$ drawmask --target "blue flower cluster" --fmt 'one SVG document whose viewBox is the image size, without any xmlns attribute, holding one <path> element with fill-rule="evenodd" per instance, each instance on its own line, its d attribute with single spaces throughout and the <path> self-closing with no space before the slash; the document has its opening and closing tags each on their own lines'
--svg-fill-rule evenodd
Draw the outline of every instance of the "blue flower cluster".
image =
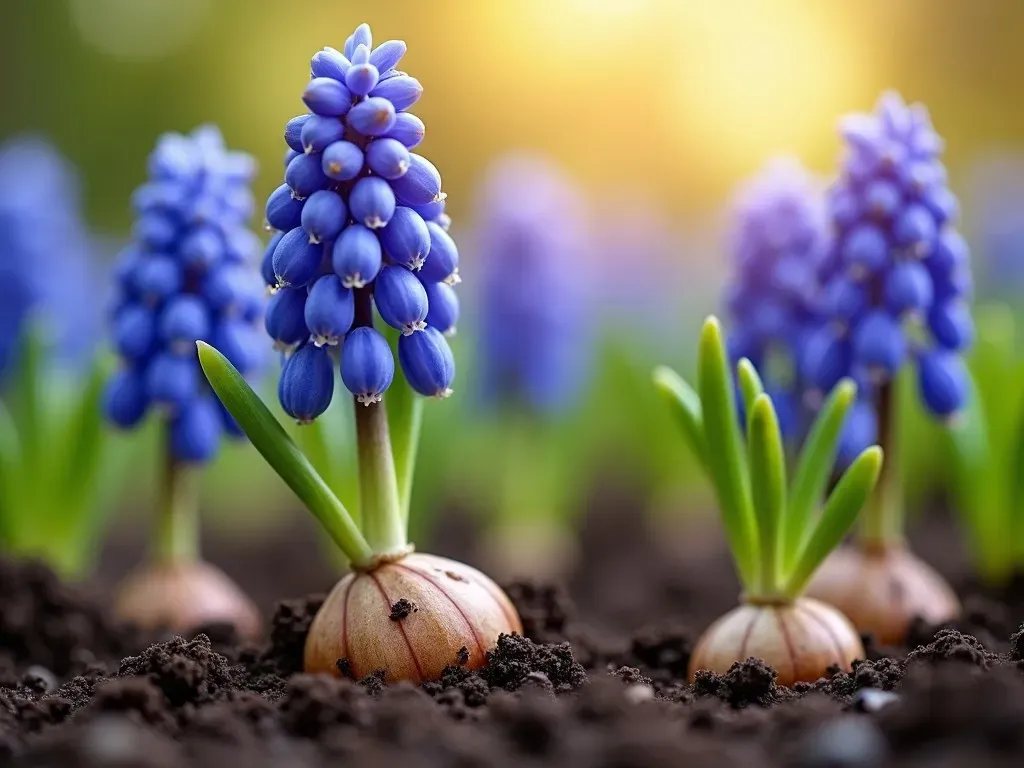
<svg viewBox="0 0 1024 768">
<path fill-rule="evenodd" d="M 370 26 L 363 24 L 348 38 L 342 52 L 328 47 L 312 56 L 310 81 L 302 95 L 309 112 L 289 120 L 284 131 L 288 146 L 284 183 L 269 196 L 266 208 L 267 225 L 276 232 L 263 258 L 262 276 L 273 292 L 266 318 L 266 331 L 286 353 L 278 394 L 284 411 L 301 422 L 309 422 L 328 409 L 334 390 L 334 364 L 327 349 L 339 346 L 342 383 L 366 406 L 379 402 L 394 378 L 395 364 L 388 342 L 372 325 L 372 304 L 386 324 L 400 331 L 397 360 L 412 389 L 426 396 L 446 397 L 454 377 L 454 359 L 444 336 L 453 333 L 460 310 L 453 286 L 458 283 L 458 251 L 449 232 L 439 172 L 427 159 L 411 151 L 424 140 L 424 123 L 408 111 L 423 94 L 419 81 L 396 68 L 406 51 L 405 42 L 390 40 L 373 47 Z"/>
<path fill-rule="evenodd" d="M 874 113 L 847 117 L 841 129 L 846 149 L 840 175 L 829 193 L 828 205 L 835 236 L 823 273 L 822 308 L 826 321 L 806 343 L 802 366 L 807 381 L 822 392 L 829 389 L 843 376 L 853 376 L 864 396 L 849 418 L 842 452 L 849 457 L 876 440 L 878 417 L 869 400 L 908 362 L 915 362 L 921 399 L 934 416 L 949 418 L 964 405 L 968 381 L 961 353 L 972 344 L 974 331 L 968 301 L 972 287 L 968 248 L 955 226 L 959 204 L 948 186 L 941 154 L 943 146 L 923 105 L 906 105 L 896 93 L 884 93 Z"/>
<path fill-rule="evenodd" d="M 247 154 L 227 151 L 217 128 L 205 125 L 189 135 L 165 134 L 149 158 L 149 180 L 136 191 L 132 202 L 137 215 L 131 245 L 122 253 L 116 269 L 117 295 L 111 316 L 113 341 L 123 365 L 106 386 L 105 410 L 110 422 L 127 429 L 138 424 L 153 407 L 169 420 L 169 450 L 180 461 L 206 462 L 216 454 L 222 433 L 240 436 L 240 430 L 213 394 L 200 370 L 195 341 L 204 340 L 218 348 L 243 375 L 255 376 L 266 359 L 269 346 L 258 329 L 266 303 L 265 291 L 253 268 L 260 251 L 259 237 L 245 226 L 255 210 L 250 185 L 256 171 L 254 160 Z"/>
<path fill-rule="evenodd" d="M 773 160 L 738 192 L 733 209 L 730 252 L 734 268 L 726 292 L 727 311 L 731 319 L 727 345 L 734 364 L 744 357 L 750 360 L 761 374 L 775 404 L 783 433 L 788 439 L 799 439 L 802 424 L 804 382 L 800 375 L 800 355 L 806 341 L 822 321 L 818 301 L 820 290 L 819 274 L 829 253 L 829 236 L 821 183 L 794 158 L 783 157 Z"/>
<path fill-rule="evenodd" d="M 78 185 L 73 169 L 50 145 L 38 138 L 24 137 L 11 140 L 0 148 L 0 377 L 11 365 L 30 313 L 38 312 L 45 338 L 57 360 L 72 361 L 88 355 L 96 339 L 101 314 L 95 308 L 93 243 L 81 216 Z"/>
<path fill-rule="evenodd" d="M 592 315 L 588 316 L 585 204 L 574 185 L 544 159 L 517 154 L 498 161 L 489 171 L 480 199 L 479 228 L 475 245 L 480 258 L 478 364 L 480 368 L 482 395 L 486 403 L 518 406 L 549 413 L 566 406 L 577 393 L 590 361 Z"/>
</svg>

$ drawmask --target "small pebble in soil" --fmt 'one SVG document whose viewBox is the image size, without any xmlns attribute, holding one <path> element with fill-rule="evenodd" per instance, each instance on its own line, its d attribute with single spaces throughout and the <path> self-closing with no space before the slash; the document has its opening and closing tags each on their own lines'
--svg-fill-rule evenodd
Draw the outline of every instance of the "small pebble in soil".
<svg viewBox="0 0 1024 768">
<path fill-rule="evenodd" d="M 418 612 L 417 606 L 411 601 L 405 598 L 401 598 L 392 605 L 389 618 L 393 621 L 401 621 L 408 617 L 411 613 Z"/>
<path fill-rule="evenodd" d="M 878 765 L 886 757 L 888 750 L 886 740 L 872 721 L 862 716 L 847 715 L 828 722 L 814 730 L 803 738 L 797 764 L 802 768 L 841 768 Z"/>
<path fill-rule="evenodd" d="M 856 693 L 853 700 L 854 708 L 859 711 L 871 713 L 876 712 L 893 703 L 899 700 L 899 695 L 890 691 L 886 691 L 873 688 L 863 688 Z"/>
</svg>

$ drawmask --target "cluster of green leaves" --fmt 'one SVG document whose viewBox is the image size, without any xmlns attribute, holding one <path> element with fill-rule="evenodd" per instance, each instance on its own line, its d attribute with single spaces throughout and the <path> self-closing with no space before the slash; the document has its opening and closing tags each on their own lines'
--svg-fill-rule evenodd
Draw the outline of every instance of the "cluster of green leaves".
<svg viewBox="0 0 1024 768">
<path fill-rule="evenodd" d="M 83 379 L 59 370 L 49 363 L 39 333 L 28 333 L 22 346 L 22 351 L 0 406 L 0 549 L 17 557 L 40 557 L 66 577 L 80 577 L 92 566 L 104 524 L 115 468 L 103 425 L 99 401 L 108 366 L 105 360 L 98 357 Z"/>
<path fill-rule="evenodd" d="M 1016 353 L 1015 322 L 1011 309 L 1001 305 L 992 305 L 975 310 L 978 338 L 969 363 L 972 390 L 966 407 L 950 424 L 947 432 L 952 447 L 954 496 L 964 524 L 969 532 L 979 574 L 991 583 L 1002 583 L 1024 565 L 1024 363 Z"/>
<path fill-rule="evenodd" d="M 817 568 L 841 542 L 874 489 L 883 463 L 879 446 L 868 448 L 854 461 L 822 503 L 832 471 L 837 446 L 845 416 L 857 396 L 853 381 L 843 381 L 832 391 L 818 415 L 800 452 L 791 482 L 787 475 L 783 442 L 774 406 L 750 361 L 742 360 L 736 370 L 746 416 L 746 438 L 741 429 L 734 386 L 719 322 L 712 316 L 704 324 L 699 343 L 697 389 L 690 386 L 670 368 L 658 368 L 654 374 L 655 385 L 672 409 L 691 448 L 709 476 L 716 491 L 727 539 L 747 598 L 788 599 L 798 597 Z"/>
</svg>

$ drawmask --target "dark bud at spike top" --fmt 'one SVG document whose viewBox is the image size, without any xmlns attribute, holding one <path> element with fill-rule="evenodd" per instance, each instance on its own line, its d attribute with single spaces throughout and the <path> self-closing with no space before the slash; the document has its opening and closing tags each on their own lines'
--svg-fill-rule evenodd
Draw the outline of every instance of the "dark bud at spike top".
<svg viewBox="0 0 1024 768">
<path fill-rule="evenodd" d="M 386 253 L 394 262 L 414 271 L 421 270 L 429 254 L 431 245 L 431 236 L 426 223 L 415 211 L 403 206 L 398 206 L 387 226 L 379 231 L 379 237 Z"/>
<path fill-rule="evenodd" d="M 334 386 L 333 364 L 326 350 L 311 344 L 305 344 L 293 353 L 285 363 L 281 373 L 278 392 L 280 401 L 285 412 L 300 423 L 310 423 L 328 408 L 332 399 Z"/>
<path fill-rule="evenodd" d="M 336 275 L 327 275 L 317 279 L 310 289 L 305 305 L 304 314 L 305 324 L 311 334 L 313 343 L 319 348 L 325 345 L 336 346 L 350 329 L 354 318 L 354 300 L 352 290 L 344 286 L 341 279 Z"/>
<path fill-rule="evenodd" d="M 407 335 L 423 330 L 426 326 L 425 320 L 428 312 L 428 297 L 422 283 L 405 267 L 391 265 L 383 267 L 377 277 L 374 290 L 374 300 L 382 318 L 387 324 Z"/>
<path fill-rule="evenodd" d="M 443 336 L 437 329 L 428 326 L 424 331 L 399 337 L 399 360 L 406 378 L 413 389 L 420 394 L 425 396 L 442 398 L 450 396 L 455 373 L 455 365 L 451 350 Z"/>
<path fill-rule="evenodd" d="M 341 277 L 344 286 L 350 288 L 361 288 L 374 280 L 381 269 L 382 261 L 382 249 L 377 236 L 368 228 L 359 224 L 352 224 L 345 228 L 334 244 L 332 252 L 332 265 L 335 273 Z"/>
<path fill-rule="evenodd" d="M 394 360 L 389 346 L 385 338 L 372 328 L 361 327 L 355 329 L 348 334 L 342 347 L 341 364 L 341 375 L 346 388 L 356 396 L 358 402 L 368 406 L 381 401 L 383 393 L 390 387 L 394 376 Z"/>
<path fill-rule="evenodd" d="M 298 288 L 308 285 L 318 273 L 323 255 L 323 246 L 317 243 L 311 243 L 306 231 L 300 227 L 286 233 L 275 250 L 273 258 L 273 267 L 278 286 Z"/>
<path fill-rule="evenodd" d="M 918 382 L 922 400 L 931 413 L 940 418 L 947 418 L 952 416 L 964 406 L 968 395 L 968 375 L 961 357 L 955 353 L 940 349 L 927 351 L 921 354 L 918 364 Z"/>
</svg>

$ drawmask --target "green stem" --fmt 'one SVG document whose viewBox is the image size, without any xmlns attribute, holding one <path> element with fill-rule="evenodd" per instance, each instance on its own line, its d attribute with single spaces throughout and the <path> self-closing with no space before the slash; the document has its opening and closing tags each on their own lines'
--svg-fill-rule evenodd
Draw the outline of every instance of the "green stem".
<svg viewBox="0 0 1024 768">
<path fill-rule="evenodd" d="M 159 508 L 154 532 L 152 558 L 159 562 L 186 562 L 198 560 L 199 555 L 199 484 L 200 474 L 198 469 L 174 458 L 170 450 L 166 451 L 160 489 Z"/>
<path fill-rule="evenodd" d="M 387 414 L 383 401 L 365 406 L 354 398 L 362 523 L 364 536 L 376 554 L 394 553 L 406 548 L 408 544 L 402 509 L 395 464 L 390 438 Z M 355 298 L 356 326 L 373 327 L 371 295 L 368 289 L 359 289 Z"/>
<path fill-rule="evenodd" d="M 388 391 L 388 403 L 387 412 L 394 457 L 394 462 L 398 483 L 403 528 L 408 533 L 410 508 L 416 461 L 423 416 L 424 398 L 417 394 L 403 377 L 398 377 L 392 384 Z M 399 332 L 389 328 L 385 332 L 394 355 L 398 356 L 398 346 Z"/>
<path fill-rule="evenodd" d="M 868 503 L 859 533 L 860 544 L 866 548 L 884 548 L 902 543 L 903 537 L 903 509 L 902 486 L 897 458 L 899 449 L 897 423 L 898 415 L 897 402 L 898 380 L 892 379 L 880 388 L 878 399 L 878 443 L 882 449 L 885 457 L 875 491 Z"/>
</svg>

